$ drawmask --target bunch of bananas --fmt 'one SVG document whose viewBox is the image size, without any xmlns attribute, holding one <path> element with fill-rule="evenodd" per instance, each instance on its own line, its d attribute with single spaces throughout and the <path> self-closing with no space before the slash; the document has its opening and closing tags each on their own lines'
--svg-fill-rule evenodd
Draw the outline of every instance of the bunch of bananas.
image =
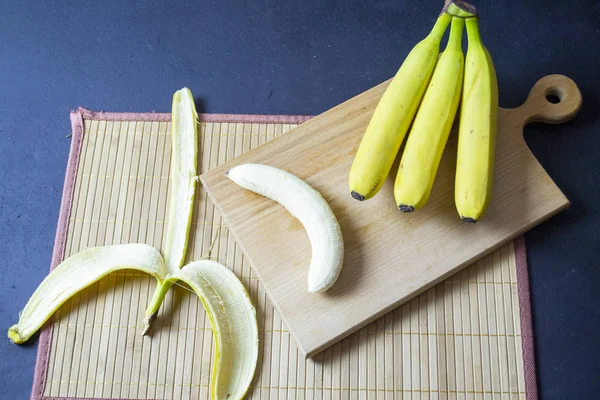
<svg viewBox="0 0 600 400">
<path fill-rule="evenodd" d="M 373 197 L 382 186 L 388 175 L 409 128 L 410 132 L 401 158 L 393 192 L 397 205 L 401 212 L 412 212 L 424 206 L 429 197 L 442 155 L 460 103 L 460 110 L 455 188 L 455 201 L 458 213 L 464 221 L 477 222 L 488 206 L 492 188 L 498 101 L 497 80 L 492 60 L 480 37 L 477 13 L 472 5 L 459 1 L 448 1 L 428 36 L 414 47 L 387 88 L 374 112 L 355 157 L 349 176 L 349 186 L 352 197 L 361 201 Z M 438 54 L 441 40 L 449 24 L 451 25 L 448 43 L 442 54 Z M 465 61 L 462 49 L 463 28 L 466 24 L 468 47 Z"/>
</svg>

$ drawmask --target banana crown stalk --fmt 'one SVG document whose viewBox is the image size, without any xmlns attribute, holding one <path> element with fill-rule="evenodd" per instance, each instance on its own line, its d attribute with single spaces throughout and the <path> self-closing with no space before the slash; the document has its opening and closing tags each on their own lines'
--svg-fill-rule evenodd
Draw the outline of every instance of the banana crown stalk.
<svg viewBox="0 0 600 400">
<path fill-rule="evenodd" d="M 413 48 L 383 94 L 374 112 L 358 149 L 349 174 L 349 187 L 352 197 L 361 201 L 373 197 L 381 188 L 387 177 L 424 94 L 433 72 L 438 56 L 440 42 L 452 17 L 444 11 L 438 18 L 430 34 Z"/>
<path fill-rule="evenodd" d="M 168 229 L 164 257 L 157 249 L 145 244 L 125 244 L 87 249 L 70 256 L 50 272 L 31 297 L 20 315 L 19 322 L 8 329 L 8 337 L 16 344 L 24 343 L 46 322 L 59 307 L 76 293 L 114 271 L 125 269 L 135 269 L 149 274 L 157 278 L 157 288 L 149 307 L 150 315 L 154 319 L 167 291 L 180 279 L 194 290 L 199 297 L 211 322 L 216 345 L 213 372 L 211 380 L 211 394 L 213 398 L 235 400 L 243 398 L 249 387 L 255 371 L 258 355 L 258 333 L 256 312 L 244 287 L 237 277 L 226 267 L 216 262 L 204 260 L 193 262 L 180 269 L 186 254 L 196 180 L 197 134 L 197 116 L 192 95 L 188 89 L 183 89 L 175 93 L 173 101 L 172 137 L 171 194 L 168 221 Z"/>
<path fill-rule="evenodd" d="M 466 22 L 468 41 L 462 102 L 459 124 L 455 186 L 455 202 L 458 213 L 464 221 L 475 223 L 487 209 L 491 198 L 493 182 L 498 104 L 498 89 L 496 75 L 493 63 L 489 53 L 482 43 L 479 31 L 477 18 L 468 18 Z"/>
<path fill-rule="evenodd" d="M 476 7 L 469 3 L 463 1 L 457 0 L 446 0 L 445 5 L 442 12 L 446 12 L 454 17 L 468 18 L 477 16 L 477 12 Z"/>
<path fill-rule="evenodd" d="M 440 57 L 428 87 L 411 128 L 404 151 L 402 155 L 394 187 L 394 196 L 399 209 L 404 212 L 411 212 L 424 206 L 429 197 L 442 155 L 459 105 L 462 86 L 464 59 L 461 45 L 464 22 L 463 18 L 453 17 L 449 39 L 446 49 Z"/>
</svg>

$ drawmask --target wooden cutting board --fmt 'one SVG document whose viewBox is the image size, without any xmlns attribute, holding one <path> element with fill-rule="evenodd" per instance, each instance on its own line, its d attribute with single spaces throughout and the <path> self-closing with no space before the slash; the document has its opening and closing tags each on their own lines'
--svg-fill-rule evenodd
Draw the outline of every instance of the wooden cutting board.
<svg viewBox="0 0 600 400">
<path fill-rule="evenodd" d="M 411 214 L 402 214 L 397 209 L 392 194 L 397 164 L 377 196 L 368 201 L 358 202 L 350 196 L 347 181 L 352 160 L 374 109 L 388 83 L 383 83 L 312 119 L 280 137 L 202 175 L 200 179 L 251 263 L 270 297 L 303 352 L 310 357 L 496 248 L 567 207 L 569 202 L 528 149 L 523 138 L 523 126 L 530 122 L 562 123 L 574 117 L 582 105 L 581 95 L 574 81 L 562 75 L 549 75 L 537 82 L 523 105 L 514 109 L 499 109 L 495 186 L 492 203 L 486 215 L 474 226 L 460 220 L 454 206 L 454 187 L 456 132 L 451 134 L 428 204 L 423 209 Z M 310 243 L 302 225 L 279 204 L 243 189 L 224 177 L 226 170 L 236 165 L 250 162 L 271 165 L 288 171 L 305 180 L 320 192 L 329 203 L 341 226 L 346 248 L 343 270 L 336 284 L 324 294 L 312 294 L 307 291 L 307 272 L 311 254 Z M 561 101 L 553 105 L 546 97 L 556 95 Z"/>
</svg>

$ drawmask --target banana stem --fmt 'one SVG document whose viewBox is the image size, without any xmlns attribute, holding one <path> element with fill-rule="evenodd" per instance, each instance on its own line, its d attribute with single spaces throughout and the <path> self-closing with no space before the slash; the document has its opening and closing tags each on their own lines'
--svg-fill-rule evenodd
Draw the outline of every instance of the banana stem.
<svg viewBox="0 0 600 400">
<path fill-rule="evenodd" d="M 159 308 L 164 300 L 166 294 L 170 289 L 174 282 L 172 281 L 163 281 L 159 282 L 156 288 L 151 301 L 148 307 L 145 312 L 145 316 L 144 320 L 145 326 L 142 335 L 144 336 L 148 334 L 152 329 L 153 325 L 157 318 Z"/>
<path fill-rule="evenodd" d="M 442 37 L 444 34 L 452 18 L 452 16 L 447 13 L 443 13 L 443 14 L 439 16 L 430 33 L 428 36 L 429 37 L 437 41 L 441 41 Z"/>
<path fill-rule="evenodd" d="M 157 318 L 158 311 L 167 293 L 176 281 L 169 281 L 165 280 L 159 282 L 156 288 L 151 301 L 145 312 L 145 316 L 144 320 L 145 326 L 142 335 L 144 336 L 149 334 L 152 329 L 153 325 Z M 219 226 L 206 256 L 200 259 L 210 259 L 211 254 L 221 231 L 222 226 Z"/>
<path fill-rule="evenodd" d="M 476 18 L 469 18 L 467 19 L 466 20 L 466 25 L 467 35 L 469 42 L 476 43 L 480 43 L 481 41 L 478 23 L 478 19 Z"/>
<path fill-rule="evenodd" d="M 453 50 L 461 48 L 462 42 L 462 36 L 464 25 L 464 19 L 459 17 L 453 17 L 451 27 L 449 39 L 447 48 Z"/>
</svg>

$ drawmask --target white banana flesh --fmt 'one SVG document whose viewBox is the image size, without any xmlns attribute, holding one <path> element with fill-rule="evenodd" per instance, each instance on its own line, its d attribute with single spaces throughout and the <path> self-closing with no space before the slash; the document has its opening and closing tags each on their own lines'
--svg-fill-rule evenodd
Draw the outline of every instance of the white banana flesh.
<svg viewBox="0 0 600 400">
<path fill-rule="evenodd" d="M 200 298 L 210 319 L 215 340 L 215 354 L 211 386 L 211 394 L 213 399 L 240 399 L 244 397 L 252 381 L 258 358 L 258 330 L 255 310 L 246 290 L 233 272 L 217 262 L 203 260 L 190 263 L 167 280 L 172 281 L 181 280 L 191 287 Z"/>
<path fill-rule="evenodd" d="M 107 275 L 118 270 L 127 269 L 135 269 L 152 275 L 160 282 L 167 274 L 166 265 L 159 251 L 151 246 L 143 244 L 124 244 L 111 246 L 92 248 L 77 253 L 68 258 L 51 271 L 38 287 L 31 297 L 20 315 L 19 322 L 9 329 L 8 336 L 15 343 L 20 344 L 29 339 L 51 316 L 60 306 L 75 294 Z"/>
<path fill-rule="evenodd" d="M 243 164 L 230 169 L 226 174 L 230 179 L 241 187 L 269 198 L 281 204 L 295 217 L 302 223 L 309 237 L 312 253 L 308 276 L 308 291 L 313 292 L 322 292 L 331 287 L 337 279 L 343 266 L 344 246 L 341 230 L 336 218 L 328 204 L 319 192 L 301 179 L 290 173 L 274 167 L 258 164 Z"/>
</svg>

